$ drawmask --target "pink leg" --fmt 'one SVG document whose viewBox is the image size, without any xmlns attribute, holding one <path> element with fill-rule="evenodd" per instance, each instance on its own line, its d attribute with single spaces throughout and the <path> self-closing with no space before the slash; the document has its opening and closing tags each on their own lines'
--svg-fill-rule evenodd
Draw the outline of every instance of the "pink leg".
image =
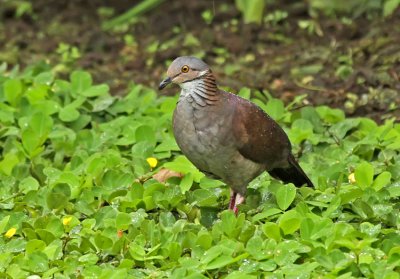
<svg viewBox="0 0 400 279">
<path fill-rule="evenodd" d="M 236 196 L 234 205 L 233 210 L 236 216 L 238 213 L 238 208 L 237 206 L 241 204 L 245 201 L 245 197 L 239 193 L 236 193 Z"/>
<path fill-rule="evenodd" d="M 234 210 L 236 198 L 237 193 L 235 192 L 234 192 L 231 188 L 230 193 L 231 191 L 230 196 L 229 209 L 232 210 Z"/>
</svg>

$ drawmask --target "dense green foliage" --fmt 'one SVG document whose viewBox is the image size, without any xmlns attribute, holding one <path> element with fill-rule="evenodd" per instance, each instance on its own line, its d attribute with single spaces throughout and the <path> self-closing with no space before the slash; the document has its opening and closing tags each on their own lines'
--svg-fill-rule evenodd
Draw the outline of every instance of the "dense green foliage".
<svg viewBox="0 0 400 279">
<path fill-rule="evenodd" d="M 219 182 L 206 178 L 180 154 L 171 131 L 171 118 L 177 97 L 157 97 L 155 90 L 135 84 L 124 98 L 110 96 L 107 84 L 94 85 L 88 72 L 74 71 L 67 80 L 59 79 L 45 66 L 28 67 L 24 72 L 0 70 L 0 135 L 1 139 L 0 186 L 0 277 L 23 278 L 34 274 L 46 278 L 164 278 L 256 278 L 262 274 L 271 278 L 351 278 L 355 277 L 399 278 L 400 252 L 399 217 L 400 177 L 400 125 L 389 121 L 380 126 L 366 118 L 346 119 L 342 111 L 325 107 L 297 107 L 301 97 L 285 108 L 281 100 L 271 98 L 267 93 L 253 92 L 254 101 L 284 126 L 293 144 L 294 152 L 300 156 L 300 163 L 315 183 L 316 189 L 305 188 L 296 189 L 292 184 L 284 185 L 265 174 L 255 180 L 249 188 L 246 204 L 242 206 L 238 217 L 226 209 L 230 190 Z M 151 177 L 162 168 L 167 168 L 185 174 L 183 178 L 173 177 L 163 184 Z M 153 170 L 146 160 L 150 157 L 158 158 L 158 166 Z M 244 88 L 239 94 L 249 99 L 251 91 Z"/>
</svg>

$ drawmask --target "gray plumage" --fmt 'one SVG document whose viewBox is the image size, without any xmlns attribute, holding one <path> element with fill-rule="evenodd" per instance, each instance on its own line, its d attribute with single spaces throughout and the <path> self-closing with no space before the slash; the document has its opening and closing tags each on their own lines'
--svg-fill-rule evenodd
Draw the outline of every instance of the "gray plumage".
<svg viewBox="0 0 400 279">
<path fill-rule="evenodd" d="M 173 127 L 176 140 L 184 155 L 199 169 L 209 175 L 220 179 L 232 188 L 230 208 L 237 212 L 237 205 L 243 202 L 248 183 L 264 171 L 269 171 L 271 175 L 287 182 L 292 182 L 298 186 L 305 184 L 313 187 L 312 183 L 291 154 L 291 146 L 287 136 L 277 123 L 256 105 L 238 96 L 219 89 L 212 73 L 207 64 L 197 58 L 184 56 L 175 59 L 170 66 L 167 73 L 168 77 L 160 85 L 160 90 L 171 82 L 179 84 L 182 89 L 180 96 L 173 118 Z"/>
</svg>

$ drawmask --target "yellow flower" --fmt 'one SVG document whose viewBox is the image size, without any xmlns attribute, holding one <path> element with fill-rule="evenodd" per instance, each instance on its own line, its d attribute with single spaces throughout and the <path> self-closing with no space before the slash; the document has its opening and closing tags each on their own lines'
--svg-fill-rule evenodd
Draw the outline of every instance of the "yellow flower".
<svg viewBox="0 0 400 279">
<path fill-rule="evenodd" d="M 356 182 L 355 175 L 356 174 L 352 173 L 348 176 L 348 181 L 352 184 L 354 184 Z"/>
<path fill-rule="evenodd" d="M 157 166 L 158 162 L 158 161 L 157 159 L 153 157 L 150 157 L 146 159 L 147 162 L 151 168 L 153 168 Z"/>
<path fill-rule="evenodd" d="M 5 234 L 5 237 L 10 238 L 16 233 L 17 229 L 13 227 L 14 228 L 10 228 Z"/>
<path fill-rule="evenodd" d="M 64 226 L 65 226 L 69 225 L 70 221 L 71 223 L 72 217 L 73 216 L 67 216 L 63 218 L 62 222 Z"/>
</svg>

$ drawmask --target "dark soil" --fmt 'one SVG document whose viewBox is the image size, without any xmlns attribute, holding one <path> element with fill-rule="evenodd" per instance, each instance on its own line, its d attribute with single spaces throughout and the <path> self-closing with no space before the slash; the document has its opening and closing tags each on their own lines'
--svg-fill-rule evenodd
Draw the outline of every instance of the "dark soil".
<svg viewBox="0 0 400 279">
<path fill-rule="evenodd" d="M 125 94 L 130 83 L 140 83 L 155 88 L 165 74 L 168 61 L 182 55 L 195 55 L 204 59 L 213 69 L 222 85 L 236 92 L 245 86 L 259 90 L 268 90 L 271 94 L 288 102 L 300 94 L 308 94 L 306 102 L 315 105 L 323 104 L 344 109 L 350 116 L 367 116 L 379 121 L 392 117 L 400 118 L 400 13 L 399 9 L 389 18 L 366 19 L 366 15 L 348 21 L 324 17 L 315 22 L 320 30 L 319 34 L 302 29 L 298 24 L 300 20 L 310 20 L 305 3 L 298 1 L 276 1 L 278 6 L 267 6 L 268 13 L 277 10 L 288 11 L 288 17 L 276 24 L 266 23 L 259 25 L 242 23 L 241 16 L 231 1 L 166 1 L 137 20 L 134 25 L 120 26 L 119 31 L 104 31 L 101 24 L 107 19 L 100 16 L 99 8 L 104 7 L 112 8 L 115 16 L 126 11 L 140 1 L 120 1 L 80 0 L 66 1 L 34 0 L 33 11 L 17 18 L 15 6 L 8 4 L 0 4 L 0 61 L 6 61 L 10 68 L 18 63 L 22 67 L 44 61 L 62 74 L 67 73 L 72 69 L 82 68 L 92 73 L 96 81 L 109 83 L 113 94 Z M 63 59 L 57 50 L 60 43 L 77 47 L 81 55 L 79 59 Z M 208 9 L 214 17 L 208 25 L 200 14 Z M 166 94 L 177 93 L 177 88 L 170 88 Z"/>
</svg>

